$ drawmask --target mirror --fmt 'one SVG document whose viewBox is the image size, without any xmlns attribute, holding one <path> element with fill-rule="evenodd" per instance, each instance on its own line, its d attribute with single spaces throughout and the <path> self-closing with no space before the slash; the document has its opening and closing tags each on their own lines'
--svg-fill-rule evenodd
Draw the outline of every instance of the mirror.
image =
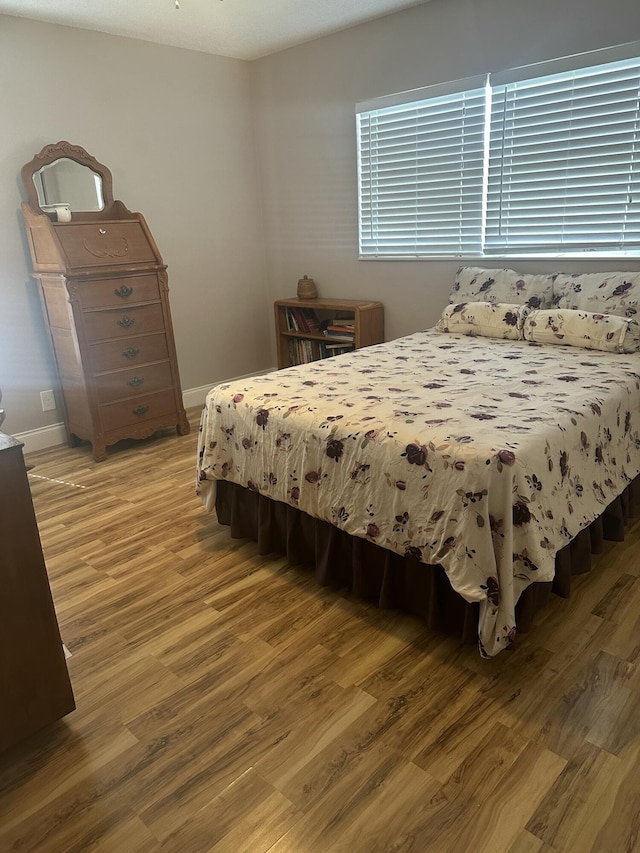
<svg viewBox="0 0 640 853">
<path fill-rule="evenodd" d="M 121 202 L 114 202 L 111 171 L 100 163 L 82 147 L 65 141 L 45 146 L 21 171 L 22 179 L 28 198 L 28 205 L 34 213 L 42 212 L 54 217 L 54 221 L 68 222 L 72 218 L 85 219 L 99 214 L 106 219 Z"/>
<path fill-rule="evenodd" d="M 71 211 L 99 211 L 104 209 L 104 201 L 102 191 L 102 181 L 101 176 L 88 167 L 66 157 L 63 157 L 45 166 L 33 174 L 33 180 L 36 190 L 40 207 L 45 208 L 52 206 L 64 204 L 68 205 Z"/>
</svg>

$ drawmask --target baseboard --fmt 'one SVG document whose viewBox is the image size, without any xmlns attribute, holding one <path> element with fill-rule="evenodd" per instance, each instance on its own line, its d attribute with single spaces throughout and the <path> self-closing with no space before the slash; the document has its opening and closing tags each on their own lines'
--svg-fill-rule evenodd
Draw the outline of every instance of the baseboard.
<svg viewBox="0 0 640 853">
<path fill-rule="evenodd" d="M 49 426 L 14 434 L 14 437 L 23 443 L 25 454 L 47 449 L 62 444 L 66 443 L 66 435 L 63 423 L 57 423 Z M 263 374 L 271 371 L 265 370 L 237 377 L 227 380 L 220 380 L 195 388 L 183 390 L 183 404 L 186 409 L 204 405 L 205 398 L 209 390 L 216 385 L 224 381 L 233 381 Z"/>
<path fill-rule="evenodd" d="M 187 409 L 197 406 L 203 406 L 207 393 L 216 384 L 215 382 L 210 384 L 196 388 L 188 389 L 183 392 L 183 404 L 186 410 Z"/>
<path fill-rule="evenodd" d="M 15 434 L 13 436 L 24 444 L 23 452 L 27 454 L 62 444 L 66 443 L 66 435 L 63 423 L 57 423 L 50 426 L 27 431 Z"/>
</svg>

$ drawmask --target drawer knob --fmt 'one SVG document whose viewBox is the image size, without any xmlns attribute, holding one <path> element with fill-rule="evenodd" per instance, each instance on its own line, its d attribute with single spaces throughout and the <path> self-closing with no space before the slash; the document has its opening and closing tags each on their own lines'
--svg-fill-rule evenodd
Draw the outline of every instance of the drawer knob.
<svg viewBox="0 0 640 853">
<path fill-rule="evenodd" d="M 118 325 L 124 328 L 129 328 L 135 323 L 135 319 L 127 315 L 125 315 L 118 321 Z"/>
<path fill-rule="evenodd" d="M 146 405 L 140 405 L 138 406 L 132 410 L 132 413 L 140 417 L 144 415 L 148 412 L 150 406 Z"/>
<path fill-rule="evenodd" d="M 126 382 L 128 385 L 134 388 L 138 387 L 144 383 L 144 378 L 142 377 L 136 376 Z"/>
<path fill-rule="evenodd" d="M 140 351 L 139 348 L 135 347 L 129 346 L 122 352 L 123 356 L 129 359 L 136 358 Z"/>
<path fill-rule="evenodd" d="M 114 290 L 114 294 L 124 299 L 130 296 L 133 292 L 133 288 L 123 284 L 118 288 Z"/>
</svg>

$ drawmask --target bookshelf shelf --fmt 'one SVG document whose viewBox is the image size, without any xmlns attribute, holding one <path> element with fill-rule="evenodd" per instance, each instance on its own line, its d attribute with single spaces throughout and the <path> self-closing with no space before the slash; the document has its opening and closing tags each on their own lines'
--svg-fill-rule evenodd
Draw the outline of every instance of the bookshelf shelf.
<svg viewBox="0 0 640 853">
<path fill-rule="evenodd" d="M 333 299 L 306 299 L 293 298 L 275 301 L 275 317 L 278 367 L 282 368 L 316 360 L 384 341 L 384 322 L 383 307 L 380 302 Z"/>
</svg>

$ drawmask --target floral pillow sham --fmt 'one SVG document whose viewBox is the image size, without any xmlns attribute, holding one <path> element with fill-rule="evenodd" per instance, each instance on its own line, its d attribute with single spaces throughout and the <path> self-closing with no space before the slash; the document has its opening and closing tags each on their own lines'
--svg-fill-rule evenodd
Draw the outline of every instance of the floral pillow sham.
<svg viewBox="0 0 640 853">
<path fill-rule="evenodd" d="M 627 353 L 638 351 L 640 347 L 640 325 L 634 320 L 614 314 L 597 313 L 570 309 L 551 309 L 549 310 L 535 310 L 528 313 L 523 322 L 523 336 L 525 340 L 541 343 L 567 345 L 610 352 Z"/>
<path fill-rule="evenodd" d="M 532 309 L 551 307 L 552 301 L 554 275 L 522 275 L 511 269 L 485 269 L 474 267 L 460 267 L 457 272 L 454 284 L 448 302 L 455 304 L 466 302 L 482 302 L 526 305 Z"/>
<path fill-rule="evenodd" d="M 561 309 L 574 309 L 591 312 L 599 312 L 629 317 L 635 317 L 640 311 L 640 272 L 610 272 L 566 275 L 557 274 L 553 288 L 553 305 Z"/>
<path fill-rule="evenodd" d="M 435 327 L 438 331 L 457 334 L 515 340 L 522 339 L 522 331 L 524 319 L 529 309 L 521 304 L 473 301 L 447 305 Z"/>
</svg>

